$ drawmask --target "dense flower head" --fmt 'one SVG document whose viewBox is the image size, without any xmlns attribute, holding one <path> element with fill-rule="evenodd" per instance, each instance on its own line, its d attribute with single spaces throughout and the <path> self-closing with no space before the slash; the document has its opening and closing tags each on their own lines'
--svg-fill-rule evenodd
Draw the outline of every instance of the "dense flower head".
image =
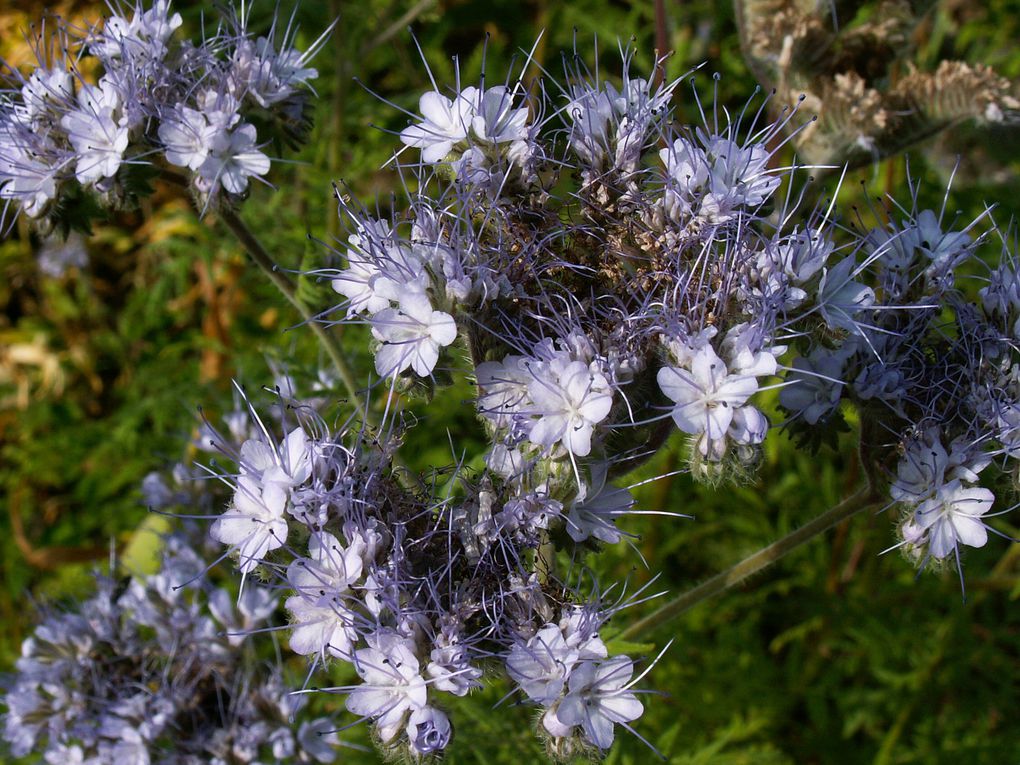
<svg viewBox="0 0 1020 765">
<path fill-rule="evenodd" d="M 460 344 L 470 355 L 477 407 L 492 442 L 485 462 L 493 477 L 522 490 L 538 485 L 560 504 L 556 512 L 574 543 L 621 540 L 615 521 L 633 506 L 627 495 L 606 481 L 656 451 L 674 426 L 691 437 L 691 468 L 699 478 L 747 477 L 772 426 L 758 401 L 760 391 L 776 386 L 793 435 L 817 446 L 845 427 L 842 402 L 850 402 L 890 432 L 882 444 L 909 444 L 916 434 L 936 426 L 967 448 L 973 465 L 1016 455 L 1020 444 L 1014 340 L 1020 317 L 1015 261 L 1007 254 L 973 301 L 956 277 L 989 240 L 975 220 L 962 226 L 941 211 L 891 205 L 879 225 L 842 225 L 829 207 L 802 206 L 798 166 L 778 167 L 775 158 L 795 110 L 772 122 L 751 107 L 721 124 L 716 109 L 701 125 L 685 126 L 673 120 L 672 96 L 679 83 L 635 77 L 626 53 L 621 84 L 596 81 L 575 57 L 567 60 L 567 83 L 524 92 L 518 83 L 430 91 L 420 99 L 421 116 L 400 134 L 405 147 L 420 150 L 400 170 L 416 175 L 405 216 L 412 233 L 398 235 L 387 225 L 369 248 L 364 235 L 380 226 L 349 204 L 351 250 L 330 275 L 335 289 L 347 298 L 345 320 L 370 316 L 379 374 L 431 376 L 436 368 L 457 369 L 450 351 Z M 911 522 L 909 546 L 940 559 L 964 545 L 984 544 L 984 533 L 947 533 L 955 518 L 988 516 L 987 495 L 970 503 L 966 481 L 937 508 L 927 508 Z M 493 510 L 484 526 L 528 539 L 526 518 Z M 497 130 L 483 130 L 478 122 L 486 98 L 492 98 Z M 425 295 L 413 321 L 400 318 L 408 295 Z M 476 152 L 487 172 L 464 172 Z M 545 158 L 528 172 L 518 158 Z"/>
<path fill-rule="evenodd" d="M 158 0 L 149 8 L 139 0 L 130 6 L 111 6 L 111 14 L 100 23 L 81 30 L 58 22 L 55 42 L 39 41 L 37 51 L 61 51 L 50 60 L 40 60 L 38 68 L 26 77 L 18 72 L 9 72 L 10 88 L 0 100 L 0 198 L 43 225 L 71 225 L 68 208 L 82 191 L 97 197 L 104 206 L 129 206 L 148 189 L 143 182 L 161 169 L 180 168 L 186 171 L 203 210 L 212 202 L 235 201 L 246 193 L 252 180 L 266 176 L 271 161 L 261 148 L 271 139 L 281 137 L 291 143 L 301 143 L 307 123 L 303 116 L 308 93 L 307 84 L 317 73 L 306 64 L 322 44 L 321 37 L 305 54 L 293 47 L 295 30 L 290 24 L 281 36 L 275 21 L 268 37 L 254 37 L 244 10 L 204 29 L 205 37 L 196 43 L 180 39 L 181 15 L 172 11 L 169 0 Z M 251 120 L 263 126 L 261 136 Z"/>
<path fill-rule="evenodd" d="M 130 763 L 253 763 L 273 758 L 306 763 L 328 763 L 336 759 L 334 726 L 328 718 L 313 718 L 304 710 L 306 699 L 291 694 L 281 668 L 265 664 L 246 634 L 263 626 L 275 613 L 278 600 L 268 588 L 249 585 L 238 600 L 234 593 L 206 582 L 188 589 L 181 588 L 201 576 L 206 563 L 192 550 L 196 536 L 182 533 L 166 538 L 161 566 L 154 574 L 142 577 L 97 577 L 98 592 L 69 611 L 50 611 L 23 645 L 14 675 L 7 679 L 3 735 L 15 757 L 39 753 L 49 762 L 71 762 L 107 765 Z"/>
<path fill-rule="evenodd" d="M 975 262 L 997 231 L 994 227 L 982 233 L 977 220 L 963 225 L 947 224 L 944 213 L 912 207 L 898 223 L 894 217 L 862 233 L 857 245 L 864 260 L 848 255 L 833 268 L 832 286 L 821 285 L 827 300 L 818 308 L 829 329 L 842 331 L 835 339 L 815 344 L 806 355 L 793 360 L 789 383 L 780 393 L 780 403 L 792 414 L 794 429 L 841 422 L 840 402 L 851 401 L 871 424 L 875 441 L 893 445 L 895 450 L 877 448 L 876 462 L 891 458 L 890 495 L 904 511 L 900 546 L 923 566 L 930 560 L 960 562 L 961 547 L 980 547 L 987 543 L 992 504 L 997 493 L 980 482 L 995 486 L 995 476 L 1013 472 L 1016 399 L 1018 394 L 1012 250 L 1003 235 L 1000 261 L 979 290 L 962 289 L 957 273 L 964 264 Z"/>
<path fill-rule="evenodd" d="M 454 733 L 442 699 L 463 696 L 479 686 L 486 667 L 504 665 L 513 673 L 520 644 L 544 629 L 557 610 L 553 603 L 577 603 L 563 612 L 558 632 L 571 654 L 587 661 L 604 660 L 608 654 L 596 631 L 614 606 L 602 604 L 595 594 L 549 576 L 539 578 L 532 566 L 534 553 L 549 533 L 578 540 L 620 538 L 614 523 L 632 507 L 604 477 L 567 473 L 537 473 L 522 461 L 517 472 L 494 468 L 464 472 L 454 479 L 459 487 L 454 496 L 441 496 L 440 487 L 426 480 L 411 482 L 392 466 L 392 453 L 399 445 L 398 429 L 368 432 L 355 423 L 334 429 L 303 404 L 291 409 L 281 401 L 262 415 L 250 404 L 246 413 L 252 428 L 237 422 L 223 432 L 206 428 L 221 457 L 209 470 L 230 487 L 232 495 L 209 531 L 235 557 L 248 589 L 256 578 L 272 578 L 289 620 L 287 645 L 316 664 L 337 660 L 351 664 L 360 681 L 331 691 L 345 693 L 348 710 L 371 723 L 379 746 L 417 759 L 443 751 Z M 588 746 L 606 746 L 605 724 L 598 734 L 578 728 L 563 735 L 583 737 Z M 598 492 L 582 500 L 585 483 L 599 480 Z M 573 364 L 588 365 L 564 360 L 562 374 L 573 375 Z M 564 432 L 557 432 L 554 448 L 563 449 Z M 551 447 L 536 443 L 533 451 L 538 456 Z M 567 501 L 572 502 L 574 519 L 566 518 Z M 561 416 L 533 414 L 535 428 L 545 416 Z"/>
</svg>

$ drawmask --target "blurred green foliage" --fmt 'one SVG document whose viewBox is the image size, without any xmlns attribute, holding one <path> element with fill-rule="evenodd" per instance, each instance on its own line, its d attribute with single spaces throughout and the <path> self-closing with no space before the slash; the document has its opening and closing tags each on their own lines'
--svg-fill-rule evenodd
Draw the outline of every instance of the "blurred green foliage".
<svg viewBox="0 0 1020 765">
<path fill-rule="evenodd" d="M 138 491 L 145 473 L 193 457 L 199 404 L 213 421 L 230 406 L 232 377 L 252 388 L 273 382 L 268 364 L 282 364 L 305 387 L 317 379 L 322 357 L 310 334 L 212 217 L 197 222 L 185 201 L 163 188 L 144 208 L 98 226 L 88 244 L 88 265 L 57 278 L 41 274 L 35 256 L 41 244 L 22 221 L 0 247 L 0 567 L 0 669 L 10 666 L 31 624 L 31 602 L 40 598 L 72 598 L 89 587 L 89 573 L 111 546 L 125 544 L 147 516 Z M 966 556 L 969 600 L 962 604 L 954 572 L 916 576 L 910 563 L 880 551 L 893 544 L 891 512 L 853 519 L 733 591 L 699 606 L 658 633 L 641 636 L 651 658 L 671 637 L 675 643 L 641 685 L 654 690 L 635 729 L 676 765 L 751 765 L 832 763 L 1013 765 L 1020 762 L 1020 549 L 995 540 Z M 533 46 L 536 56 L 527 73 L 561 73 L 560 53 L 574 48 L 609 77 L 618 72 L 619 46 L 633 45 L 636 72 L 650 72 L 655 54 L 655 1 L 384 0 L 368 3 L 304 3 L 296 12 L 305 45 L 337 15 L 341 23 L 318 59 L 316 127 L 307 148 L 273 167 L 275 189 L 256 189 L 241 214 L 284 268 L 312 270 L 335 257 L 323 243 L 343 235 L 332 186 L 386 212 L 401 181 L 386 161 L 429 76 L 406 26 L 411 25 L 433 75 L 440 84 L 477 78 L 484 60 L 490 82 L 518 75 Z M 604 584 L 623 581 L 631 591 L 661 573 L 652 589 L 679 593 L 825 510 L 857 485 L 852 441 L 812 457 L 776 433 L 754 485 L 708 490 L 679 475 L 640 487 L 641 507 L 696 514 L 696 521 L 650 517 L 628 519 L 636 549 L 609 549 L 588 561 Z M 731 8 L 704 0 L 666 3 L 667 77 L 708 62 L 697 82 L 701 95 L 737 111 L 755 89 L 741 57 Z M 1006 128 L 1000 138 L 977 145 L 965 130 L 915 150 L 909 167 L 927 204 L 940 204 L 956 143 L 964 141 L 961 178 L 950 198 L 967 220 L 981 212 L 985 200 L 1006 202 L 996 219 L 1006 223 L 1017 189 L 1017 134 Z M 1020 9 L 1007 0 L 975 4 L 953 1 L 936 5 L 922 50 L 929 65 L 946 56 L 990 63 L 1010 77 L 1020 76 Z M 449 763 L 540 762 L 534 711 L 502 699 L 507 689 L 499 682 L 455 707 L 456 736 Z M 454 388 L 413 409 L 421 420 L 408 451 L 419 469 L 454 462 L 450 441 L 471 458 L 482 443 L 463 389 Z M 898 158 L 845 179 L 841 204 L 897 190 L 906 201 L 904 160 Z M 623 730 L 607 762 L 617 765 L 653 762 L 654 754 Z M 634 480 L 673 470 L 684 460 L 679 438 Z M 360 370 L 369 370 L 365 332 L 347 327 L 341 340 Z M 679 116 L 699 120 L 696 101 L 681 87 Z M 302 291 L 327 306 L 330 292 L 303 276 Z M 201 4 L 177 2 L 192 30 L 201 21 Z M 268 25 L 275 3 L 259 1 L 252 9 L 257 22 Z M 344 762 L 377 762 L 374 751 L 344 751 Z M 344 733 L 344 740 L 367 745 L 366 725 Z M 0 10 L 4 31 L 28 16 Z M 66 12 L 96 16 L 99 5 L 72 5 Z M 819 180 L 820 194 L 832 192 L 832 177 Z M 1018 529 L 1003 520 L 998 528 L 1016 537 Z M 8 58 L 19 43 L 5 33 Z"/>
</svg>

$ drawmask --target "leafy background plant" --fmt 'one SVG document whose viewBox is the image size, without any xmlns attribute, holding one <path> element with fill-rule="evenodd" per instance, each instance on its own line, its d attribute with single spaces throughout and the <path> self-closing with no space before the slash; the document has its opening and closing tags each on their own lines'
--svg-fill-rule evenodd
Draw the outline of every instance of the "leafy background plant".
<svg viewBox="0 0 1020 765">
<path fill-rule="evenodd" d="M 232 378 L 255 390 L 284 369 L 308 390 L 325 362 L 311 335 L 212 215 L 199 222 L 183 197 L 163 186 L 142 208 L 96 225 L 87 243 L 88 264 L 55 279 L 39 271 L 40 241 L 23 218 L 0 244 L 0 544 L 0 668 L 11 667 L 38 600 L 72 599 L 90 589 L 93 569 L 149 532 L 138 488 L 147 472 L 194 456 L 200 403 L 211 420 L 230 407 Z M 742 585 L 640 640 L 647 656 L 676 639 L 645 683 L 656 690 L 636 728 L 673 763 L 1013 763 L 1020 753 L 1020 547 L 994 543 L 966 555 L 968 600 L 962 604 L 954 571 L 920 575 L 894 553 L 878 555 L 894 541 L 888 514 L 856 517 Z M 358 4 L 333 0 L 297 8 L 306 44 L 337 15 L 342 20 L 317 61 L 315 129 L 307 148 L 273 167 L 273 189 L 259 187 L 243 207 L 241 215 L 285 268 L 308 270 L 325 263 L 330 251 L 315 239 L 343 238 L 332 187 L 386 211 L 400 179 L 386 162 L 408 117 L 379 98 L 412 112 L 429 79 L 407 25 L 411 25 L 436 81 L 452 83 L 457 59 L 463 79 L 478 77 L 483 61 L 490 82 L 518 73 L 535 45 L 527 77 L 561 72 L 560 51 L 576 50 L 610 77 L 618 71 L 619 46 L 633 45 L 637 70 L 652 71 L 656 41 L 674 52 L 664 66 L 669 78 L 707 61 L 695 82 L 702 97 L 738 111 L 756 86 L 741 54 L 733 11 L 702 0 L 663 4 L 658 17 L 654 0 L 551 2 L 408 0 Z M 710 490 L 681 475 L 646 484 L 636 491 L 642 507 L 695 514 L 695 521 L 651 517 L 627 519 L 638 552 L 621 546 L 587 560 L 604 582 L 621 581 L 634 589 L 661 572 L 653 588 L 681 592 L 817 515 L 857 487 L 852 441 L 810 455 L 782 436 L 770 438 L 754 484 Z M 910 151 L 910 175 L 920 182 L 922 203 L 938 205 L 958 151 L 962 168 L 950 202 L 969 221 L 990 201 L 1004 201 L 996 220 L 1007 222 L 1017 191 L 1018 130 L 1003 126 L 977 140 L 976 128 L 958 127 Z M 984 3 L 937 2 L 917 30 L 919 63 L 929 69 L 949 58 L 991 64 L 1005 77 L 1020 77 L 1020 15 L 1008 0 Z M 453 763 L 529 762 L 541 759 L 530 709 L 499 701 L 507 690 L 499 683 L 458 703 L 459 731 L 447 759 Z M 412 406 L 419 418 L 408 457 L 419 470 L 453 462 L 446 431 L 463 450 L 477 431 L 462 388 Z M 906 199 L 904 158 L 895 157 L 848 174 L 839 193 L 844 210 L 889 192 Z M 37 9 L 0 8 L 0 53 L 16 67 L 29 59 L 24 37 Z M 641 741 L 623 734 L 608 763 L 645 763 L 655 757 Z M 671 471 L 682 463 L 683 442 L 678 438 L 632 481 Z M 340 340 L 360 370 L 371 370 L 364 331 L 346 327 Z M 94 19 L 103 11 L 99 3 L 63 3 L 53 10 L 70 18 Z M 319 306 L 337 298 L 311 278 L 300 277 L 301 290 Z M 680 113 L 691 122 L 701 119 L 690 88 L 679 88 Z M 187 26 L 202 23 L 200 4 L 178 2 Z M 344 762 L 375 762 L 375 751 L 348 750 Z M 367 728 L 345 731 L 343 740 L 366 746 Z M 252 13 L 269 24 L 274 3 L 257 4 Z M 818 174 L 819 194 L 832 193 L 835 177 Z M 1000 520 L 997 528 L 1016 537 L 1020 530 Z"/>
</svg>

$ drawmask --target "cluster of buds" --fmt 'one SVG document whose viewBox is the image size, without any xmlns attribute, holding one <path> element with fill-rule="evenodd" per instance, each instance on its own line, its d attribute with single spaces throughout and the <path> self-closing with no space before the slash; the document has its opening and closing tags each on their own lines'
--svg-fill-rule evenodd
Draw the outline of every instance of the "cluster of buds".
<svg viewBox="0 0 1020 765">
<path fill-rule="evenodd" d="M 308 81 L 317 75 L 307 64 L 319 44 L 302 53 L 293 47 L 294 30 L 289 27 L 280 34 L 275 24 L 268 36 L 252 39 L 244 11 L 207 30 L 198 43 L 178 38 L 181 16 L 171 12 L 168 0 L 159 0 L 146 10 L 139 1 L 124 16 L 112 15 L 102 24 L 81 29 L 60 22 L 52 37 L 35 41 L 39 65 L 27 78 L 15 70 L 9 73 L 10 88 L 0 96 L 0 198 L 30 217 L 53 225 L 86 227 L 90 201 L 108 208 L 130 205 L 148 191 L 147 183 L 162 164 L 187 171 L 202 210 L 215 201 L 234 201 L 247 192 L 251 179 L 261 179 L 270 169 L 270 159 L 261 149 L 271 140 L 301 143 L 307 135 Z"/>
<path fill-rule="evenodd" d="M 15 758 L 36 752 L 53 765 L 182 765 L 199 762 L 228 765 L 276 761 L 326 764 L 335 760 L 335 725 L 327 718 L 308 715 L 307 697 L 293 694 L 280 668 L 268 663 L 246 635 L 272 620 L 279 599 L 268 588 L 249 586 L 240 594 L 205 583 L 199 588 L 181 588 L 203 574 L 207 563 L 193 550 L 197 537 L 180 534 L 167 538 L 159 571 L 146 577 L 98 577 L 98 593 L 67 611 L 49 613 L 25 642 L 2 703 L 7 707 L 2 734 Z"/>
<path fill-rule="evenodd" d="M 857 316 L 856 331 L 843 338 L 823 339 L 796 360 L 779 400 L 797 419 L 793 428 L 825 429 L 841 419 L 840 402 L 848 399 L 874 427 L 867 445 L 878 465 L 890 457 L 898 463 L 894 474 L 889 473 L 891 499 L 904 509 L 900 547 L 922 566 L 952 559 L 960 569 L 960 546 L 983 547 L 992 528 L 986 524 L 996 495 L 989 488 L 978 486 L 979 474 L 990 466 L 985 483 L 1009 492 L 1017 474 L 1017 436 L 1020 431 L 1020 371 L 1018 355 L 1020 304 L 1016 266 L 1007 238 L 1001 238 L 999 253 L 982 254 L 994 237 L 975 220 L 956 229 L 946 225 L 944 211 L 916 210 L 916 204 L 903 220 L 880 225 L 864 233 L 856 246 L 873 275 L 874 289 L 868 288 L 868 309 Z M 969 296 L 957 282 L 960 268 L 989 272 Z"/>
</svg>

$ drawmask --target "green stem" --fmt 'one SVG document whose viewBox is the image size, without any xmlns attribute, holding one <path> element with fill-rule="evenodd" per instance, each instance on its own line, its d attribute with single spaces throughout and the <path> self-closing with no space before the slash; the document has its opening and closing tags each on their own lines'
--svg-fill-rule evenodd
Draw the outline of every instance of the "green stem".
<svg viewBox="0 0 1020 765">
<path fill-rule="evenodd" d="M 401 33 L 419 16 L 436 4 L 436 0 L 420 0 L 378 35 L 360 49 L 360 57 L 364 57 L 377 48 L 389 42 L 392 38 Z"/>
<path fill-rule="evenodd" d="M 367 426 L 377 427 L 378 423 L 373 414 L 363 403 L 352 371 L 341 348 L 332 334 L 316 320 L 315 316 L 299 297 L 293 281 L 280 270 L 264 247 L 233 210 L 225 208 L 219 210 L 220 217 L 236 237 L 251 259 L 296 309 L 311 329 L 330 358 L 348 393 L 349 399 Z M 392 464 L 398 469 L 401 477 L 420 489 L 425 489 L 422 479 L 395 453 Z M 185 177 L 173 171 L 164 171 L 163 178 L 174 186 L 187 190 L 190 185 Z"/>
<path fill-rule="evenodd" d="M 299 297 L 294 283 L 277 265 L 261 243 L 233 210 L 224 206 L 218 210 L 221 219 L 238 240 L 250 258 L 269 279 L 278 290 L 295 308 L 308 325 L 329 357 L 347 392 L 350 400 L 366 424 L 376 425 L 368 410 L 361 401 L 359 389 L 350 366 L 335 337 L 315 319 L 315 315 Z M 190 188 L 188 178 L 172 170 L 164 170 L 162 178 L 172 185 L 187 192 Z"/>
<path fill-rule="evenodd" d="M 556 569 L 556 550 L 555 546 L 550 539 L 547 530 L 541 532 L 539 545 L 536 557 L 536 569 L 540 583 L 545 584 L 549 583 L 554 577 Z"/>
<path fill-rule="evenodd" d="M 350 400 L 366 423 L 373 424 L 368 411 L 361 400 L 358 388 L 352 371 L 335 337 L 318 321 L 313 313 L 298 296 L 296 287 L 291 279 L 281 271 L 263 246 L 235 212 L 226 207 L 217 212 L 225 224 L 240 242 L 251 259 L 263 272 L 284 296 L 297 310 L 316 337 L 329 357 L 347 391 Z"/>
<path fill-rule="evenodd" d="M 870 486 L 866 486 L 827 511 L 789 534 L 665 604 L 649 615 L 628 627 L 614 639 L 623 640 L 646 639 L 657 628 L 672 620 L 699 603 L 732 587 L 748 577 L 760 571 L 838 523 L 882 501 Z"/>
</svg>

